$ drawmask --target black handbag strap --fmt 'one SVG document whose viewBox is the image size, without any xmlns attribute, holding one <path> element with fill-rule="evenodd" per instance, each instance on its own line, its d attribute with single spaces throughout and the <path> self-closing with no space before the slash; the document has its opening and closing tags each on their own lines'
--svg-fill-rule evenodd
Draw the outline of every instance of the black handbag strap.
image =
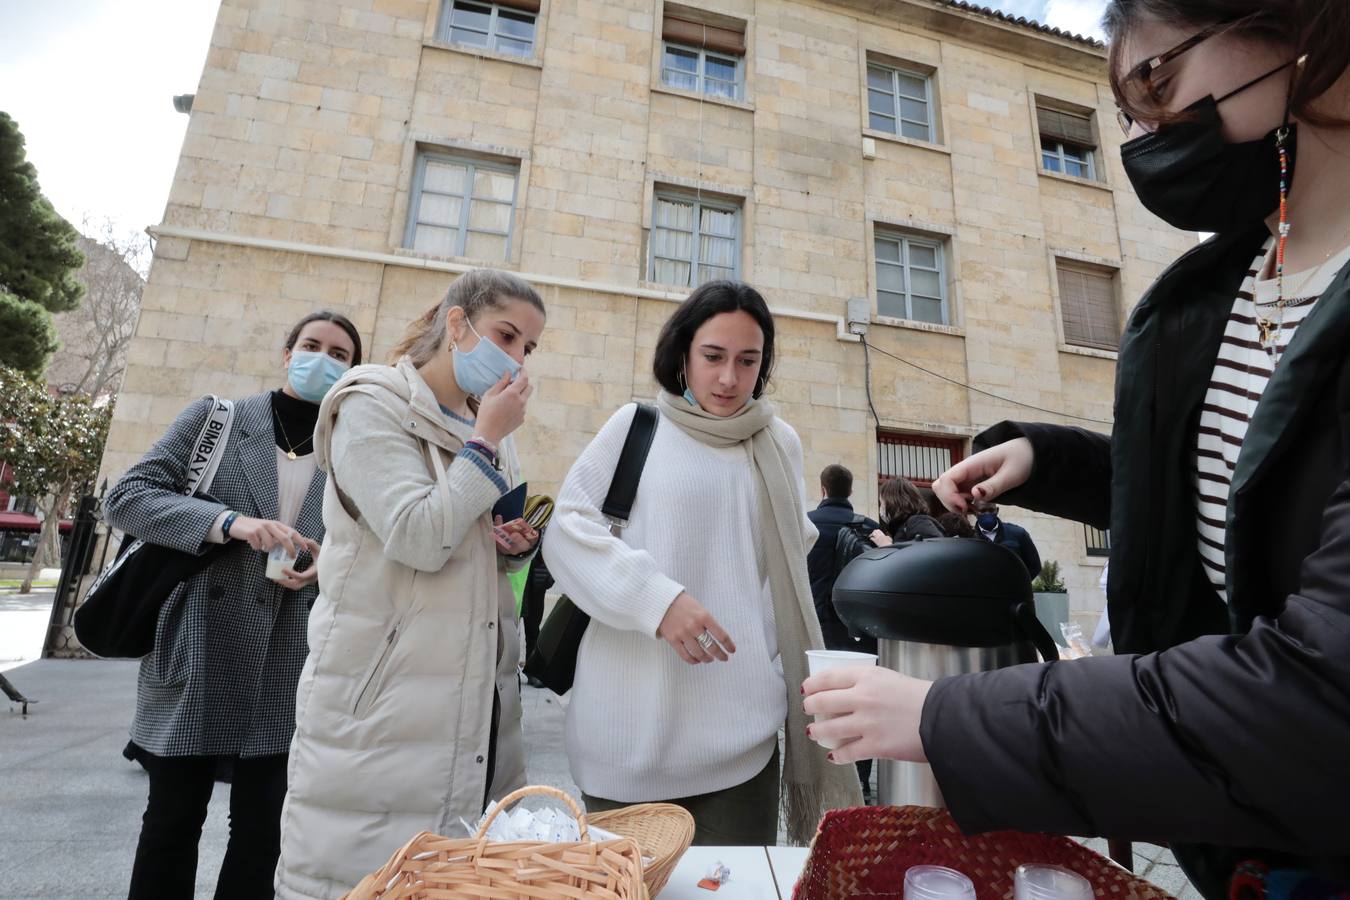
<svg viewBox="0 0 1350 900">
<path fill-rule="evenodd" d="M 659 420 L 659 415 L 655 407 L 640 403 L 636 407 L 634 416 L 621 451 L 612 481 L 601 511 L 614 529 L 627 526 L 643 469 L 651 447 Z"/>
</svg>

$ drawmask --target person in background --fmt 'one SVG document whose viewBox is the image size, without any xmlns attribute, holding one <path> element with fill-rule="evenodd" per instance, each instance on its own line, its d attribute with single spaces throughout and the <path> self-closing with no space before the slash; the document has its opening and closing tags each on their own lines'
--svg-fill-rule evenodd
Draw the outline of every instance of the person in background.
<svg viewBox="0 0 1350 900">
<path fill-rule="evenodd" d="M 855 512 L 850 501 L 853 487 L 853 473 L 841 464 L 831 464 L 823 469 L 820 475 L 821 501 L 817 507 L 806 514 L 819 533 L 807 557 L 808 570 L 814 602 L 825 646 L 829 649 L 853 649 L 854 642 L 834 609 L 832 598 L 833 586 L 839 570 L 834 561 L 839 531 L 846 527 L 856 529 L 866 536 L 881 527 L 878 523 Z"/>
<path fill-rule="evenodd" d="M 946 536 L 937 522 L 929 513 L 929 505 L 912 482 L 902 476 L 896 476 L 883 483 L 880 492 L 882 526 L 871 535 L 871 542 L 877 547 L 889 546 L 893 543 Z"/>
<path fill-rule="evenodd" d="M 1108 0 L 1105 13 L 1111 78 L 1127 137 L 1120 156 L 1141 203 L 1177 229 L 1216 233 L 1168 266 L 1133 310 L 1120 345 L 1112 434 L 1041 423 L 1002 423 L 974 440 L 979 451 L 937 480 L 937 492 L 952 509 L 996 499 L 1111 531 L 1108 610 L 1116 655 L 1014 667 L 928 682 L 880 669 L 835 670 L 807 683 L 806 711 L 838 716 L 816 726 L 827 739 L 851 741 L 834 754 L 841 765 L 862 754 L 930 763 L 953 818 L 967 833 L 1006 829 L 1165 842 L 1205 897 L 1343 897 L 1350 893 L 1350 780 L 1345 776 L 1350 744 L 1350 356 L 1350 2 L 1332 0 Z"/>
<path fill-rule="evenodd" d="M 601 511 L 636 410 L 631 403 L 614 414 L 573 465 L 562 487 L 544 551 L 558 586 L 592 619 L 579 650 L 567 714 L 566 744 L 573 777 L 592 812 L 640 802 L 667 801 L 684 806 L 695 817 L 695 843 L 761 846 L 777 843 L 780 802 L 788 812 L 787 831 L 794 840 L 808 841 L 825 810 L 862 803 L 856 773 L 827 766 L 822 750 L 808 742 L 798 692 L 807 672 L 805 651 L 822 646 L 807 570 L 807 552 L 817 535 L 804 506 L 801 440 L 763 396 L 773 371 L 775 322 L 760 292 L 742 282 L 712 281 L 694 290 L 662 327 L 653 356 L 659 418 L 629 520 L 617 536 Z M 779 733 L 787 726 L 780 774 Z"/>
<path fill-rule="evenodd" d="M 288 332 L 279 361 L 286 374 L 282 387 L 236 401 L 233 423 L 214 478 L 203 494 L 184 496 L 193 446 L 212 409 L 211 398 L 200 399 L 183 411 L 156 444 L 113 486 L 104 503 L 105 520 L 113 527 L 153 543 L 192 553 L 214 543 L 228 547 L 198 574 L 178 587 L 160 610 L 153 651 L 141 661 L 129 752 L 149 773 L 149 794 L 132 870 L 129 898 L 193 898 L 200 836 L 218 770 L 227 768 L 230 776 L 230 836 L 215 890 L 216 898 L 270 898 L 279 845 L 279 828 L 288 750 L 294 728 L 296 686 L 307 651 L 306 634 L 309 612 L 317 593 L 315 562 L 324 533 L 321 508 L 325 477 L 316 465 L 312 437 L 321 399 L 347 368 L 361 363 L 362 344 L 355 326 L 341 314 L 324 311 L 305 316 Z M 299 557 L 277 582 L 265 578 L 267 553 L 279 545 Z"/>
<path fill-rule="evenodd" d="M 443 298 L 410 325 L 390 364 L 357 367 L 335 386 L 320 410 L 314 438 L 320 464 L 329 474 L 323 509 L 327 536 L 320 567 L 321 589 L 311 619 L 312 644 L 295 695 L 296 720 L 275 885 L 282 900 L 337 900 L 420 830 L 450 834 L 524 781 L 515 596 L 506 575 L 529 564 L 538 535 L 522 518 L 503 523 L 493 508 L 521 479 L 511 436 L 524 422 L 532 388 L 524 364 L 546 326 L 543 301 L 529 284 L 511 273 L 481 268 L 459 275 Z"/>
<path fill-rule="evenodd" d="M 962 513 L 948 511 L 938 517 L 938 523 L 944 534 L 949 537 L 975 538 L 979 536 L 969 517 Z"/>
<path fill-rule="evenodd" d="M 1020 526 L 1002 521 L 999 516 L 999 507 L 991 502 L 974 504 L 977 532 L 980 537 L 1007 548 L 1016 554 L 1028 571 L 1029 579 L 1034 580 L 1040 573 L 1042 565 L 1039 553 L 1029 533 Z"/>
</svg>

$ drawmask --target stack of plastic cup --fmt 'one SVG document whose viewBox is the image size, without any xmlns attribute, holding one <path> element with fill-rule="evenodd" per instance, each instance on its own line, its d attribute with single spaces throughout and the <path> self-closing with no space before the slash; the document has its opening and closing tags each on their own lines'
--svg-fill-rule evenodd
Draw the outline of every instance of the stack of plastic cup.
<svg viewBox="0 0 1350 900">
<path fill-rule="evenodd" d="M 976 890 L 970 878 L 958 871 L 947 867 L 932 865 L 922 865 L 909 868 L 905 873 L 904 886 L 904 900 L 976 900 Z"/>
<path fill-rule="evenodd" d="M 834 668 L 858 666 L 872 667 L 876 665 L 878 657 L 874 654 L 849 651 L 825 650 L 808 650 L 808 674 L 813 676 Z M 816 739 L 822 747 L 832 750 L 840 746 L 836 741 Z M 833 717 L 828 715 L 815 715 L 813 720 L 818 723 Z"/>
<path fill-rule="evenodd" d="M 1094 893 L 1091 883 L 1081 875 L 1063 867 L 1048 865 L 1021 865 L 1016 869 L 1014 883 L 1014 900 L 1093 900 Z"/>
</svg>

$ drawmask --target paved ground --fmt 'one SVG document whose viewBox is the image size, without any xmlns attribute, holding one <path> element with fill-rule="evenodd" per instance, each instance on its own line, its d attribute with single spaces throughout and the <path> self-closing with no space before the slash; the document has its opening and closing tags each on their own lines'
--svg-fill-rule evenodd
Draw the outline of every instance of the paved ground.
<svg viewBox="0 0 1350 900">
<path fill-rule="evenodd" d="M 0 708 L 0 895 L 11 900 L 70 898 L 125 897 L 147 787 L 144 772 L 120 756 L 134 702 L 136 667 L 135 662 L 32 660 L 38 657 L 52 594 L 0 597 L 0 661 L 13 685 L 36 702 L 25 719 L 14 703 Z M 530 780 L 578 794 L 568 772 L 562 738 L 563 708 L 550 692 L 525 688 L 523 695 L 525 739 Z M 211 897 L 228 833 L 228 785 L 218 785 L 202 835 L 197 896 Z M 1157 847 L 1136 845 L 1136 871 L 1185 900 L 1198 900 L 1167 851 Z M 1089 843 L 1104 853 L 1102 843 Z"/>
</svg>

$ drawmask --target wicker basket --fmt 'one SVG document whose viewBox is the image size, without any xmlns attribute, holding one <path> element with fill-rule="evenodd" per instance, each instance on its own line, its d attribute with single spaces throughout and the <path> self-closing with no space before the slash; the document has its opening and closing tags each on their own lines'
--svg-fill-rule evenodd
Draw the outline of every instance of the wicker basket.
<svg viewBox="0 0 1350 900">
<path fill-rule="evenodd" d="M 904 872 L 913 865 L 944 865 L 962 872 L 974 882 L 978 900 L 1012 900 L 1015 868 L 1022 863 L 1054 864 L 1074 870 L 1091 881 L 1097 900 L 1172 900 L 1168 894 L 1070 839 L 1050 835 L 1000 832 L 966 837 L 945 810 L 921 806 L 866 808 L 831 811 L 823 818 L 813 842 L 806 866 L 793 891 L 793 900 L 835 900 L 847 897 L 903 897 Z"/>
<path fill-rule="evenodd" d="M 649 894 L 655 898 L 666 884 L 680 859 L 691 844 L 695 830 L 694 818 L 687 810 L 674 804 L 653 803 L 635 805 L 591 815 L 589 821 L 598 828 L 635 840 L 646 858 L 651 860 L 644 868 L 644 878 Z"/>
<path fill-rule="evenodd" d="M 644 882 L 641 850 L 632 838 L 600 842 L 588 840 L 587 818 L 577 805 L 564 791 L 538 786 L 521 789 L 505 797 L 472 838 L 454 839 L 423 832 L 399 849 L 384 867 L 368 876 L 346 896 L 346 900 L 423 900 L 454 898 L 477 900 L 649 900 Z M 562 800 L 579 822 L 582 840 L 576 843 L 492 842 L 483 836 L 497 814 L 525 796 L 544 795 Z"/>
</svg>

